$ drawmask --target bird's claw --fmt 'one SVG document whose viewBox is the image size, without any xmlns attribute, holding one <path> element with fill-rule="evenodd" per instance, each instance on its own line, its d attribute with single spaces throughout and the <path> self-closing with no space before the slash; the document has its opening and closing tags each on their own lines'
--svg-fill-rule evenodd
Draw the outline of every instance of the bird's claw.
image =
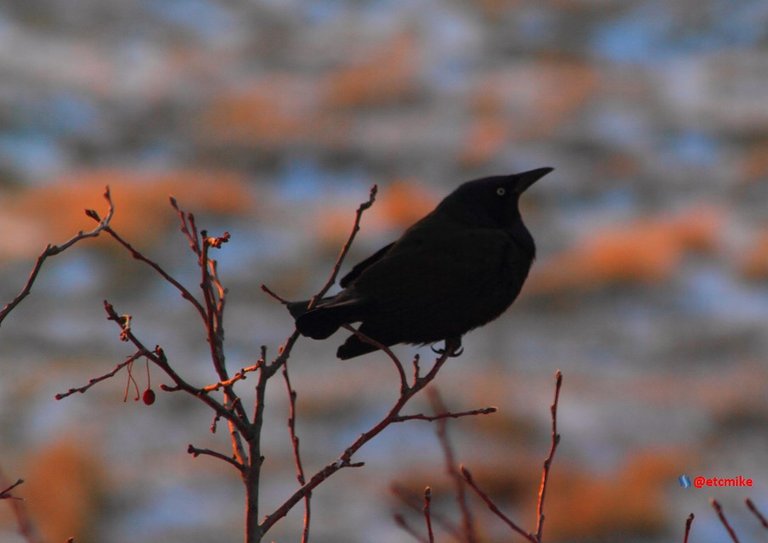
<svg viewBox="0 0 768 543">
<path fill-rule="evenodd" d="M 451 358 L 460 356 L 463 354 L 464 350 L 460 339 L 450 338 L 445 341 L 445 348 L 437 348 L 433 346 L 430 347 L 432 351 L 440 356 L 446 355 Z"/>
</svg>

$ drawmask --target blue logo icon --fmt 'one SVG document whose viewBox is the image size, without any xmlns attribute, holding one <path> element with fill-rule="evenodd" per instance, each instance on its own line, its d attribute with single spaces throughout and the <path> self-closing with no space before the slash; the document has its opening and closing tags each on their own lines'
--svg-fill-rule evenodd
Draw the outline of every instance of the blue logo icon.
<svg viewBox="0 0 768 543">
<path fill-rule="evenodd" d="M 691 487 L 691 481 L 689 477 L 685 474 L 683 474 L 678 477 L 678 481 L 681 487 L 687 489 Z"/>
</svg>

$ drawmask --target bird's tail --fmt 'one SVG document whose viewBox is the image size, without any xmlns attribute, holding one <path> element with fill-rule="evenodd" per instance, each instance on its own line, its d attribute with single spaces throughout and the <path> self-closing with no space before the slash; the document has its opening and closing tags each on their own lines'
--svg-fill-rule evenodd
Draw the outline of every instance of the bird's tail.
<svg viewBox="0 0 768 543">
<path fill-rule="evenodd" d="M 308 310 L 309 301 L 290 302 L 286 304 L 290 314 L 294 317 L 298 331 L 303 335 L 315 339 L 325 339 L 334 333 L 341 325 L 358 320 L 359 307 L 354 304 L 346 303 L 322 305 L 331 298 L 322 299 L 313 309 Z"/>
</svg>

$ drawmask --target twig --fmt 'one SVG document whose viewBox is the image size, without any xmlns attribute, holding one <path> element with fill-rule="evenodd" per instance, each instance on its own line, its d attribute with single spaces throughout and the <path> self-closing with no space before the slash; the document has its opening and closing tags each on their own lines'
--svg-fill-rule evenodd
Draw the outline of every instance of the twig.
<svg viewBox="0 0 768 543">
<path fill-rule="evenodd" d="M 109 228 L 109 224 L 114 214 L 114 205 L 111 198 L 109 186 L 107 186 L 103 195 L 108 204 L 108 210 L 107 214 L 104 218 L 100 218 L 96 211 L 89 209 L 84 212 L 88 215 L 99 223 L 94 229 L 87 232 L 80 231 L 74 236 L 65 242 L 59 245 L 54 245 L 48 244 L 38 257 L 23 288 L 15 298 L 6 304 L 0 312 L 0 324 L 15 307 L 25 298 L 30 294 L 33 285 L 46 259 L 59 254 L 78 242 L 84 239 L 98 237 L 101 233 Z"/>
<path fill-rule="evenodd" d="M 125 340 L 133 344 L 141 355 L 147 358 L 169 376 L 175 386 L 160 386 L 164 391 L 183 391 L 197 398 L 207 405 L 220 417 L 228 421 L 232 421 L 240 433 L 247 438 L 250 434 L 250 427 L 246 421 L 240 419 L 229 409 L 209 394 L 190 384 L 177 373 L 169 363 L 162 348 L 158 347 L 151 351 L 134 335 L 132 331 L 123 329 L 121 324 L 123 320 L 109 302 L 105 300 L 104 307 L 109 320 L 116 322 L 121 328 L 121 335 L 125 334 Z"/>
<path fill-rule="evenodd" d="M 685 526 L 684 539 L 683 543 L 688 543 L 690 531 L 691 531 L 692 524 L 695 517 L 693 513 L 690 513 L 686 520 Z"/>
<path fill-rule="evenodd" d="M 17 481 L 6 488 L 0 492 L 0 499 L 21 499 L 17 497 L 10 494 L 11 491 L 15 488 L 24 483 L 24 479 L 18 479 Z"/>
<path fill-rule="evenodd" d="M 296 404 L 297 394 L 291 383 L 288 370 L 288 363 L 283 364 L 282 372 L 289 400 L 289 407 L 288 426 L 291 442 L 296 470 L 297 482 L 302 486 L 306 484 L 304 469 L 300 453 L 300 441 L 295 429 L 296 417 Z M 311 514 L 310 502 L 312 493 L 308 492 L 304 498 L 304 516 L 301 543 L 307 543 L 309 539 L 309 533 Z"/>
<path fill-rule="evenodd" d="M 400 415 L 393 418 L 392 423 L 398 423 L 414 420 L 418 420 L 431 422 L 451 418 L 455 419 L 470 416 L 491 414 L 497 412 L 497 407 L 486 407 L 459 412 L 445 412 L 433 415 L 427 415 L 422 413 L 409 415 Z"/>
<path fill-rule="evenodd" d="M 409 386 L 403 364 L 390 348 L 382 343 L 366 335 L 348 324 L 342 324 L 342 327 L 352 333 L 364 342 L 369 344 L 384 352 L 388 356 L 395 366 L 399 376 L 400 382 L 401 393 L 405 392 Z M 414 380 L 418 379 L 418 372 L 414 372 Z"/>
<path fill-rule="evenodd" d="M 446 417 L 437 418 L 437 434 L 444 457 L 446 470 L 449 476 L 453 481 L 455 486 L 456 498 L 461 513 L 462 523 L 462 529 L 467 543 L 472 543 L 478 540 L 474 524 L 474 520 L 467 502 L 466 491 L 464 484 L 464 480 L 458 470 L 457 470 L 453 448 L 449 440 L 447 430 L 447 421 Z M 447 409 L 437 389 L 431 388 L 429 391 L 429 398 L 433 409 L 437 415 L 448 413 Z"/>
<path fill-rule="evenodd" d="M 131 364 L 136 360 L 145 355 L 142 352 L 138 351 L 130 356 L 124 361 L 117 364 L 115 368 L 111 371 L 98 377 L 89 379 L 88 383 L 80 387 L 74 387 L 63 393 L 59 393 L 54 396 L 56 400 L 61 400 L 75 393 L 84 393 L 93 386 L 98 383 L 114 376 L 122 369 Z"/>
<path fill-rule="evenodd" d="M 245 469 L 244 465 L 239 462 L 236 458 L 228 456 L 222 453 L 206 448 L 198 448 L 189 443 L 187 452 L 194 457 L 205 455 L 210 456 L 224 461 L 235 467 L 241 474 Z"/>
<path fill-rule="evenodd" d="M 544 462 L 537 504 L 536 540 L 541 542 L 545 517 L 544 514 L 544 506 L 546 490 L 552 462 L 555 452 L 560 440 L 560 436 L 557 431 L 557 410 L 562 382 L 562 374 L 560 370 L 557 370 L 555 376 L 556 380 L 554 398 L 553 403 L 550 408 L 552 421 L 551 440 L 551 446 L 548 454 Z"/>
<path fill-rule="evenodd" d="M 346 242 L 343 246 L 329 277 L 324 285 L 310 301 L 308 309 L 311 309 L 325 294 L 335 282 L 343 262 L 360 228 L 360 223 L 363 213 L 372 206 L 375 201 L 378 189 L 375 183 L 370 189 L 369 198 L 366 202 L 361 203 L 356 211 L 355 219 L 352 230 Z"/>
<path fill-rule="evenodd" d="M 323 482 L 341 469 L 348 467 L 358 467 L 364 464 L 352 462 L 352 458 L 357 451 L 379 434 L 391 424 L 393 418 L 398 416 L 400 412 L 410 399 L 434 379 L 442 366 L 449 357 L 450 353 L 446 352 L 437 359 L 428 373 L 418 379 L 401 394 L 389 411 L 378 423 L 362 434 L 344 451 L 339 459 L 327 465 L 310 478 L 307 483 L 294 492 L 280 507 L 262 521 L 261 525 L 263 534 L 276 522 L 287 514 L 294 505 Z"/>
<path fill-rule="evenodd" d="M 157 263 L 146 256 L 135 248 L 112 229 L 107 227 L 103 230 L 111 236 L 130 253 L 133 258 L 142 262 L 148 265 L 179 291 L 183 298 L 188 300 L 192 304 L 205 322 L 206 317 L 205 311 L 201 303 L 194 297 L 189 290 L 167 272 Z"/>
<path fill-rule="evenodd" d="M 397 484 L 393 484 L 390 490 L 405 505 L 417 513 L 424 514 L 424 504 L 423 497 Z M 437 523 L 440 527 L 451 535 L 455 539 L 460 541 L 462 538 L 462 534 L 459 528 L 447 517 L 434 510 L 430 507 L 430 515 L 431 521 Z"/>
<path fill-rule="evenodd" d="M 229 379 L 205 386 L 200 388 L 203 392 L 210 392 L 217 391 L 225 387 L 231 386 L 239 381 L 246 380 L 248 374 L 256 371 L 260 369 L 264 361 L 260 360 L 257 363 L 247 367 L 242 368 Z"/>
<path fill-rule="evenodd" d="M 424 502 L 423 511 L 428 534 L 428 539 L 429 543 L 434 543 L 434 535 L 432 526 L 431 511 L 431 504 L 432 492 L 431 487 L 427 486 L 424 491 Z"/>
<path fill-rule="evenodd" d="M 721 504 L 716 500 L 712 498 L 711 503 L 712 507 L 714 508 L 721 522 L 725 528 L 729 535 L 733 543 L 739 543 L 739 540 L 733 529 L 730 525 L 723 511 Z"/>
<path fill-rule="evenodd" d="M 36 532 L 34 525 L 27 510 L 24 500 L 9 494 L 12 490 L 22 484 L 23 480 L 20 479 L 11 484 L 6 478 L 2 470 L 0 470 L 0 486 L 7 487 L 0 494 L 0 499 L 7 499 L 16 520 L 16 524 L 19 535 L 28 543 L 42 543 L 41 539 Z"/>
<path fill-rule="evenodd" d="M 474 480 L 469 470 L 462 465 L 460 469 L 465 481 L 486 504 L 488 508 L 514 531 L 532 543 L 539 543 L 535 535 L 528 533 L 519 526 L 498 508 L 494 501 L 480 488 Z"/>
<path fill-rule="evenodd" d="M 751 499 L 747 498 L 745 501 L 747 507 L 757 518 L 761 524 L 764 528 L 768 529 L 768 520 L 757 508 Z"/>
</svg>

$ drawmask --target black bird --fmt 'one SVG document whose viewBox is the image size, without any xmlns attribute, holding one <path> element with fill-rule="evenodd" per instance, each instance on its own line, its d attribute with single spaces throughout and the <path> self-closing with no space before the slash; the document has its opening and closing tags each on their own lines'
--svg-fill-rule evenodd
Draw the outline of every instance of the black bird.
<svg viewBox="0 0 768 543">
<path fill-rule="evenodd" d="M 554 169 L 546 167 L 512 175 L 488 177 L 464 183 L 442 201 L 433 211 L 410 227 L 398 240 L 384 247 L 355 266 L 339 283 L 344 290 L 333 296 L 322 299 L 308 312 L 308 301 L 288 303 L 300 334 L 316 339 L 326 339 L 344 324 L 360 322 L 359 332 L 387 346 L 400 343 L 429 344 L 444 340 L 447 352 L 457 354 L 462 335 L 497 318 L 509 307 L 519 294 L 535 256 L 534 240 L 521 219 L 518 203 L 520 195 L 535 182 Z M 377 350 L 374 346 L 351 334 L 337 352 L 339 359 L 348 359 Z"/>
</svg>

